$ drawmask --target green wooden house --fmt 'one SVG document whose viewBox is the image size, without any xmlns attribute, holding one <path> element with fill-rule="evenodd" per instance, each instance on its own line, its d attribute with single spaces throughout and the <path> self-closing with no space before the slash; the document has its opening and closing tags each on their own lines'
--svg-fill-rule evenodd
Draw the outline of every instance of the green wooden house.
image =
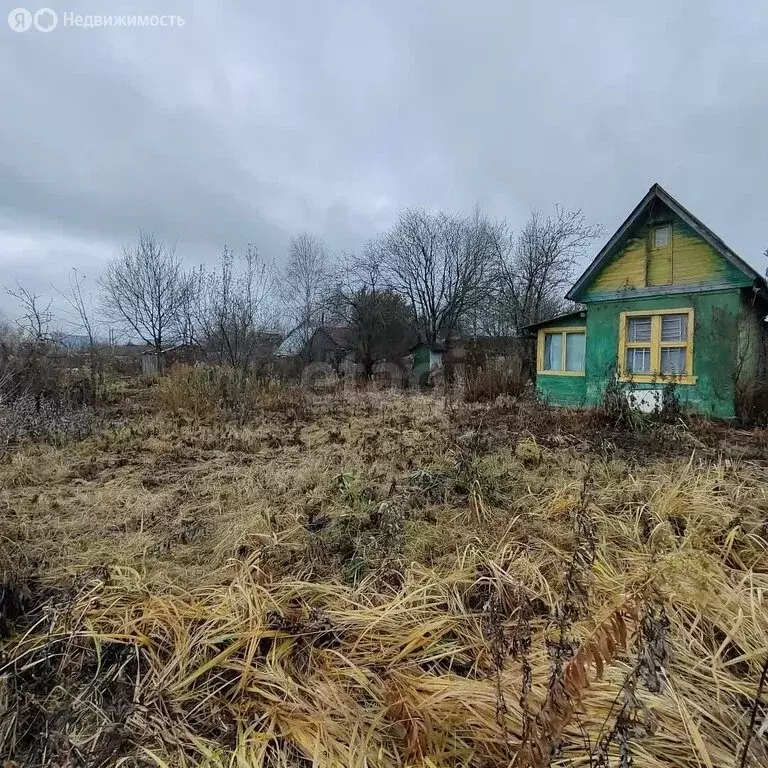
<svg viewBox="0 0 768 768">
<path fill-rule="evenodd" d="M 566 296 L 584 308 L 528 327 L 537 334 L 537 393 L 551 404 L 581 407 L 599 404 L 609 383 L 618 381 L 641 407 L 660 402 L 664 387 L 670 381 L 680 402 L 694 410 L 724 418 L 734 417 L 737 384 L 757 377 L 765 350 L 765 318 L 768 311 L 768 290 L 765 279 L 724 244 L 722 240 L 656 183 L 613 235 Z"/>
</svg>

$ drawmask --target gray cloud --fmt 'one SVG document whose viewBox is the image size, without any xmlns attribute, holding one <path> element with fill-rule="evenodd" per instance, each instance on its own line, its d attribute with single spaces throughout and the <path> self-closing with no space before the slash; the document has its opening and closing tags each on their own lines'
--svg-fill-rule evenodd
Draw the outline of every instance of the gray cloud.
<svg viewBox="0 0 768 768">
<path fill-rule="evenodd" d="M 764 220 L 768 155 L 764 150 L 768 75 L 768 7 L 756 0 L 735 6 L 726 2 L 626 4 L 486 1 L 336 0 L 270 3 L 55 3 L 61 21 L 52 33 L 14 33 L 0 19 L 0 104 L 0 284 L 18 279 L 43 287 L 75 266 L 93 273 L 142 227 L 171 239 L 191 262 L 212 259 L 224 243 L 237 248 L 252 240 L 271 258 L 282 259 L 291 233 L 307 229 L 325 238 L 333 250 L 350 250 L 387 225 L 398 209 L 411 204 L 469 210 L 476 203 L 518 225 L 532 208 L 559 203 L 583 209 L 590 220 L 614 229 L 654 181 L 659 181 L 757 268 L 768 238 Z M 72 29 L 60 25 L 65 13 L 164 13 L 184 16 L 184 28 Z"/>
</svg>

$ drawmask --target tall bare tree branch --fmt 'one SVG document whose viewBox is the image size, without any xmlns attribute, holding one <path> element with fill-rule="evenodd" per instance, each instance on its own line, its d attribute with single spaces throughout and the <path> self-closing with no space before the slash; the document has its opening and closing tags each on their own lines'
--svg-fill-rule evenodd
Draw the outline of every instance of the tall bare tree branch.
<svg viewBox="0 0 768 768">
<path fill-rule="evenodd" d="M 250 244 L 239 258 L 229 249 L 225 247 L 220 258 L 218 268 L 204 275 L 200 303 L 201 310 L 199 328 L 199 335 L 203 344 L 221 360 L 236 368 L 245 376 L 257 356 L 264 351 L 267 333 L 270 323 L 269 312 L 274 284 L 271 265 L 262 258 L 254 245 Z"/>
<path fill-rule="evenodd" d="M 498 238 L 494 248 L 495 262 L 499 283 L 503 288 L 500 299 L 506 302 L 514 330 L 518 331 L 525 325 L 555 314 L 565 306 L 563 295 L 572 282 L 576 266 L 594 239 L 600 236 L 602 228 L 588 224 L 581 210 L 568 211 L 557 205 L 553 214 L 545 216 L 534 210 L 522 230 L 515 237 L 505 225 L 497 231 Z"/>
<path fill-rule="evenodd" d="M 383 271 L 390 285 L 404 296 L 412 309 L 415 327 L 421 340 L 428 343 L 444 340 L 449 343 L 460 321 L 487 291 L 495 237 L 495 225 L 477 209 L 472 217 L 430 212 L 412 207 L 402 212 L 394 226 L 378 241 L 379 255 Z"/>
<path fill-rule="evenodd" d="M 88 343 L 91 381 L 93 385 L 97 377 L 101 379 L 102 373 L 98 350 L 96 335 L 96 315 L 91 294 L 82 292 L 86 277 L 77 273 L 77 269 L 73 267 L 68 278 L 68 289 L 64 291 L 54 288 L 69 307 L 69 317 L 65 319 L 67 323 L 77 329 L 87 337 Z"/>
<path fill-rule="evenodd" d="M 303 233 L 291 239 L 287 264 L 280 274 L 280 290 L 293 333 L 297 335 L 305 355 L 310 351 L 309 341 L 314 331 L 320 323 L 322 314 L 329 291 L 329 258 L 327 249 L 322 240 L 308 233 Z"/>
<path fill-rule="evenodd" d="M 400 295 L 388 288 L 384 281 L 376 247 L 369 242 L 360 256 L 346 255 L 339 267 L 335 288 L 330 301 L 331 315 L 347 327 L 357 360 L 362 365 L 364 378 L 370 379 L 376 362 L 384 359 L 398 360 L 406 354 L 414 338 L 411 326 L 409 309 Z"/>
<path fill-rule="evenodd" d="M 190 275 L 185 272 L 181 260 L 176 256 L 175 249 L 152 234 L 141 232 L 137 243 L 123 246 L 123 252 L 109 264 L 99 283 L 103 292 L 103 303 L 105 312 L 128 325 L 133 332 L 159 354 L 164 343 L 178 340 L 182 334 L 184 309 L 188 304 L 192 287 Z"/>
<path fill-rule="evenodd" d="M 39 343 L 46 343 L 51 341 L 50 327 L 53 320 L 53 314 L 51 310 L 52 301 L 21 285 L 17 279 L 15 288 L 6 288 L 6 292 L 18 301 L 23 314 L 15 320 L 17 326 L 24 335 L 34 342 Z"/>
</svg>

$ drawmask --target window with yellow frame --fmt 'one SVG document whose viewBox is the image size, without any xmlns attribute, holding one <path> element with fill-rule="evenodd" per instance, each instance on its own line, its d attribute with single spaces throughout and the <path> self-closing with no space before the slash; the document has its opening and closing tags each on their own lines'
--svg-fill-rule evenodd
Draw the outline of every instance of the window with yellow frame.
<svg viewBox="0 0 768 768">
<path fill-rule="evenodd" d="M 696 378 L 693 374 L 693 347 L 694 313 L 692 307 L 666 310 L 622 312 L 620 316 L 619 339 L 619 376 L 621 380 L 642 383 L 669 379 L 682 384 L 696 384 Z"/>
<path fill-rule="evenodd" d="M 584 327 L 563 327 L 561 328 L 548 328 L 539 330 L 537 344 L 537 374 L 551 375 L 584 376 L 585 364 L 585 344 L 586 336 Z"/>
</svg>

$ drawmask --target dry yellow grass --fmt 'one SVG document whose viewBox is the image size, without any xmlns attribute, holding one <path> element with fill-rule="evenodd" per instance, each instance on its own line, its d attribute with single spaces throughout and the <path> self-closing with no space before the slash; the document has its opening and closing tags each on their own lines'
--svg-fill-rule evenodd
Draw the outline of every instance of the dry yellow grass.
<svg viewBox="0 0 768 768">
<path fill-rule="evenodd" d="M 575 427 L 581 417 L 552 417 L 537 409 L 455 405 L 437 397 L 364 393 L 313 400 L 295 411 L 265 410 L 239 426 L 199 414 L 148 410 L 70 447 L 24 446 L 0 465 L 2 566 L 8 576 L 35 575 L 28 592 L 15 588 L 25 614 L 12 622 L 0 678 L 0 753 L 25 765 L 288 766 L 367 766 L 626 765 L 630 754 L 636 766 L 739 766 L 753 711 L 756 720 L 744 765 L 765 765 L 768 705 L 754 702 L 768 647 L 768 473 L 764 462 L 666 425 L 633 451 L 632 440 Z M 666 439 L 674 445 L 665 455 L 649 456 L 647 448 Z"/>
</svg>

